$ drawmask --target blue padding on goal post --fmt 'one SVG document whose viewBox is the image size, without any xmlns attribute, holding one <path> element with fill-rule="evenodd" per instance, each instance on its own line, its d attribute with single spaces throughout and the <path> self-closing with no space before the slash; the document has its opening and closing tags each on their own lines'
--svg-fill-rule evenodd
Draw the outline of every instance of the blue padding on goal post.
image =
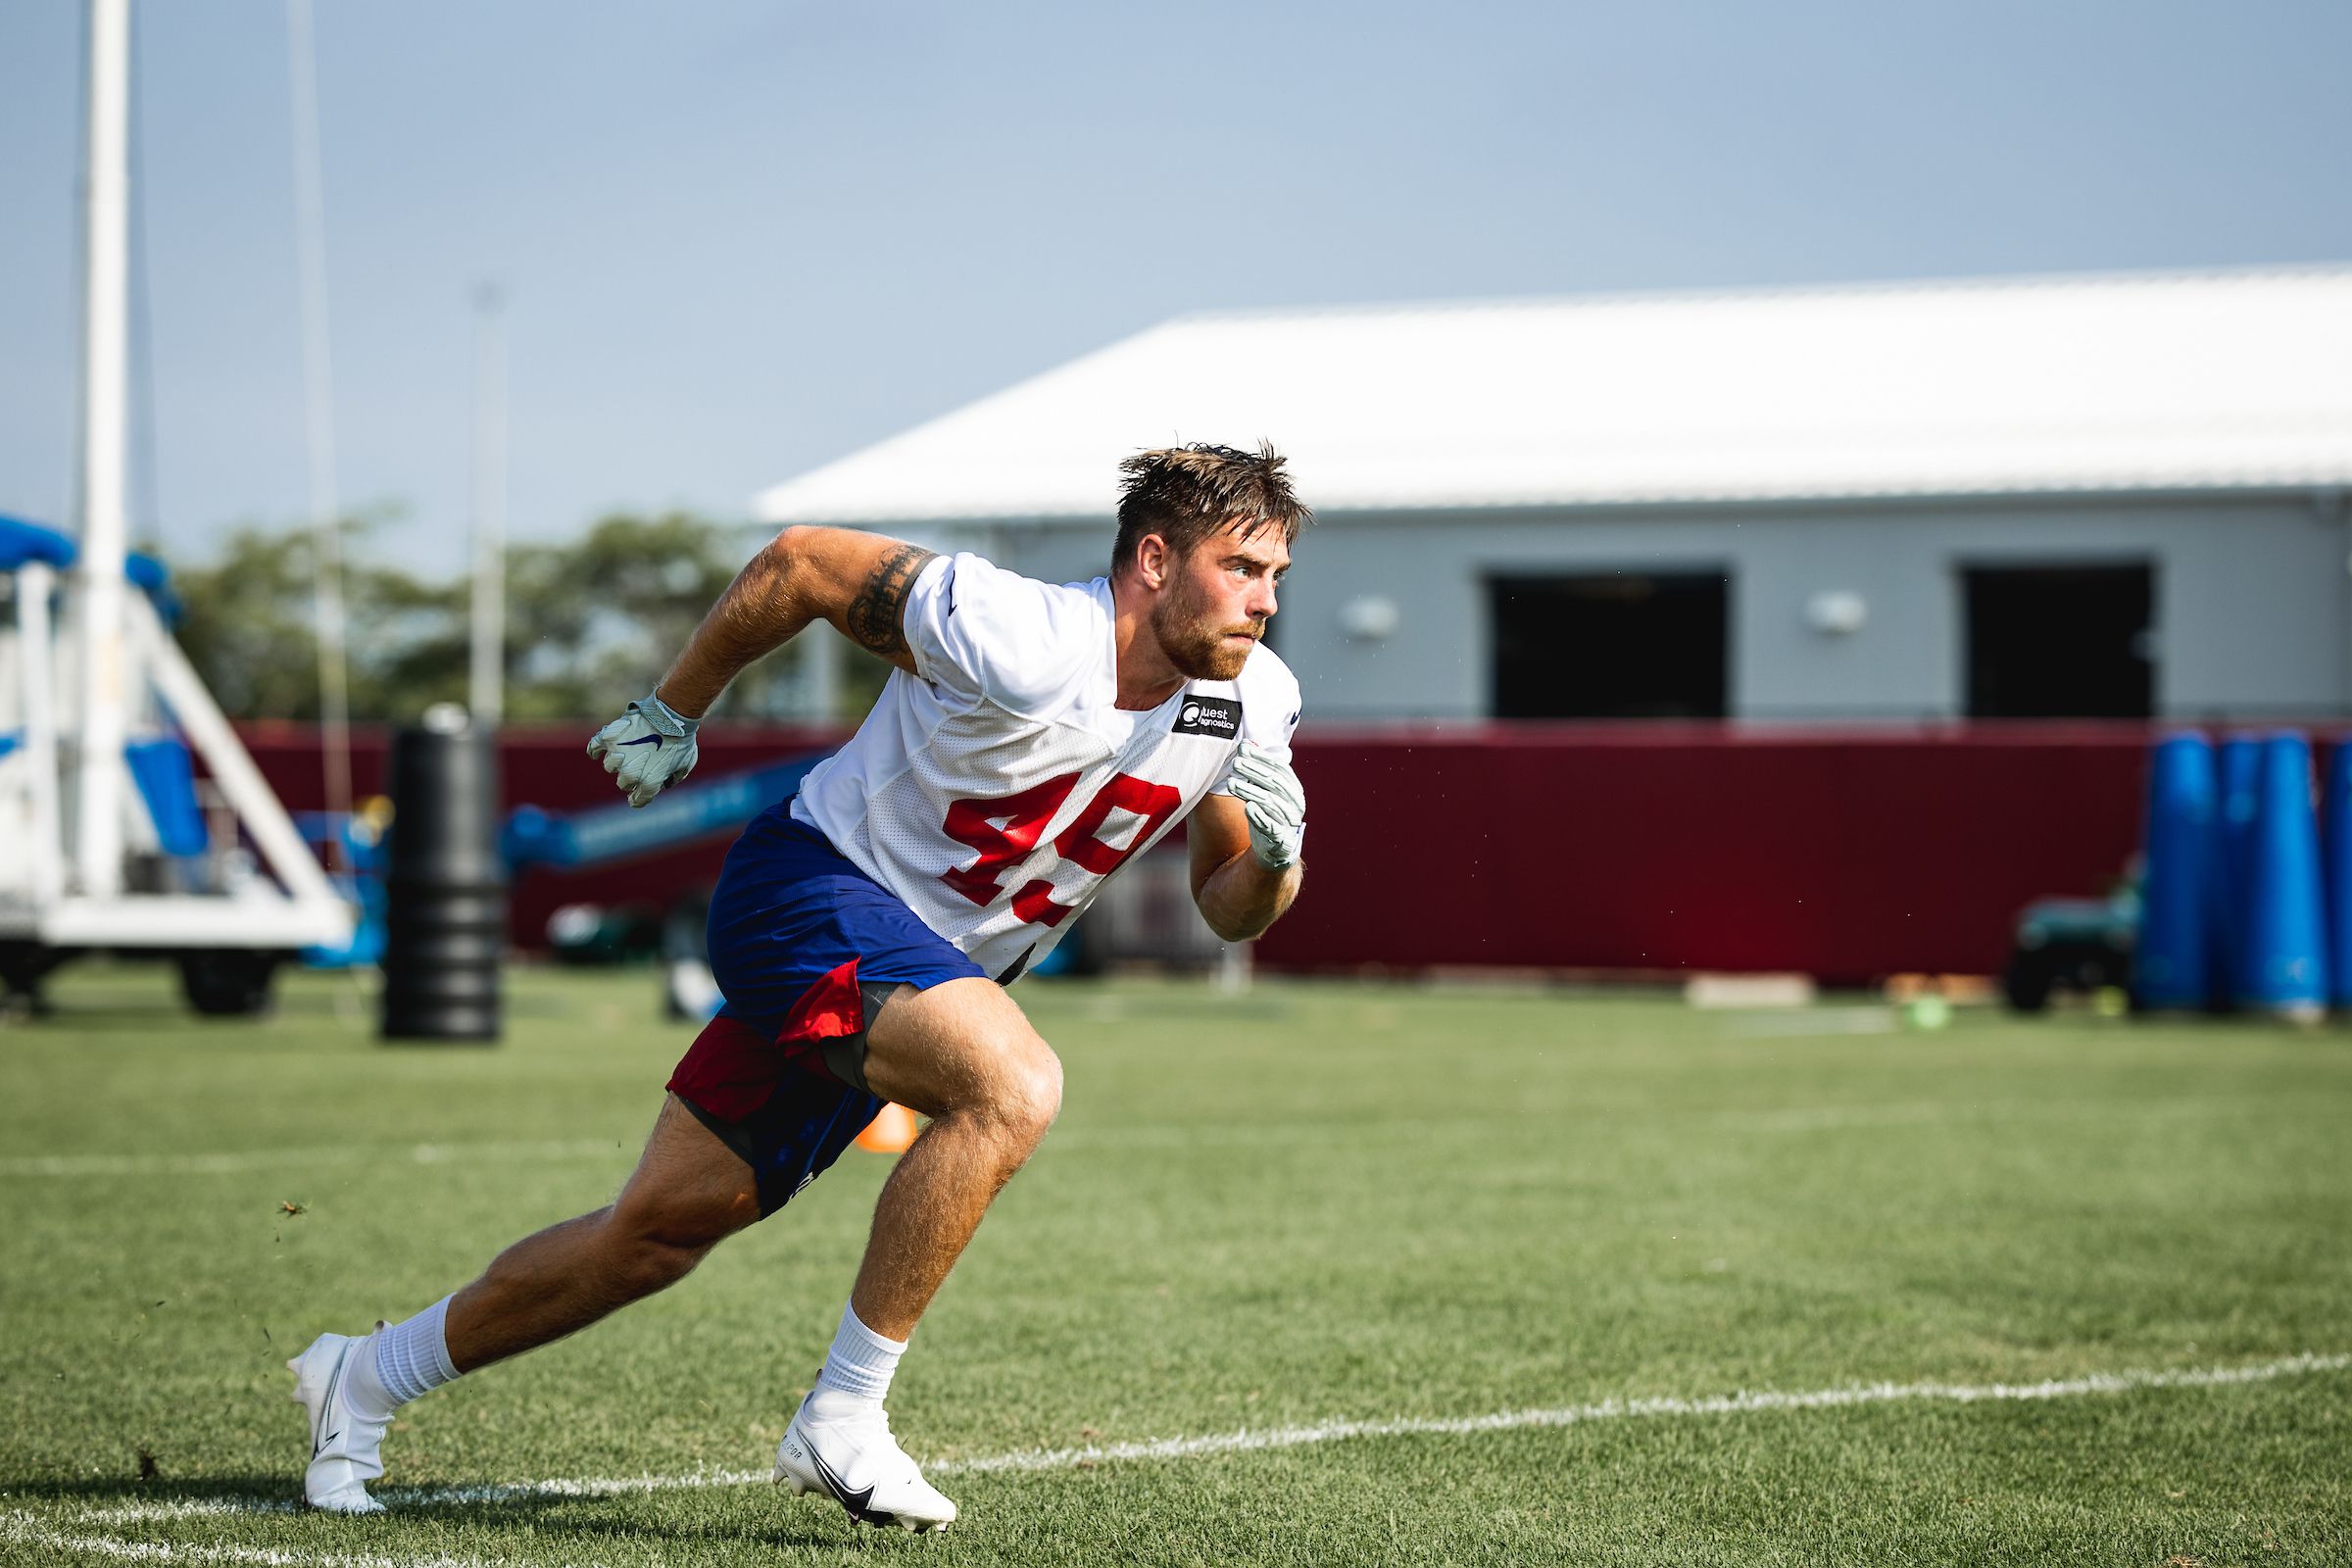
<svg viewBox="0 0 2352 1568">
<path fill-rule="evenodd" d="M 186 747 L 177 739 L 168 736 L 129 741 L 124 748 L 126 762 L 156 828 L 163 853 L 176 857 L 203 855 L 209 842 L 194 787 L 192 760 Z"/>
<path fill-rule="evenodd" d="M 2328 993 L 2323 896 L 2310 746 L 2304 735 L 2272 735 L 2261 742 L 2256 829 L 2241 953 L 2241 997 L 2247 1005 L 2273 1011 L 2299 1011 L 2324 1006 Z"/>
<path fill-rule="evenodd" d="M 2243 962 L 2259 802 L 2260 743 L 2252 736 L 2226 737 L 2218 752 L 2219 818 L 2216 851 L 2216 939 L 2212 949 L 2215 964 L 2214 983 L 2217 1000 L 2230 1005 L 2246 1001 Z"/>
<path fill-rule="evenodd" d="M 2217 913 L 2218 788 L 2213 749 L 2204 736 L 2191 733 L 2168 736 L 2158 745 L 2151 762 L 2142 914 L 2133 968 L 2134 998 L 2145 1008 L 2201 1008 L 2210 1003 L 2214 981 L 2215 917 Z"/>
<path fill-rule="evenodd" d="M 0 515 L 0 570 L 13 570 L 31 561 L 62 569 L 71 565 L 77 552 L 74 541 L 65 534 L 22 518 Z"/>
<path fill-rule="evenodd" d="M 2338 739 L 2328 758 L 2322 794 L 2322 826 L 2323 879 L 2327 891 L 2328 988 L 2331 1004 L 2338 1008 L 2352 1007 L 2352 737 Z"/>
</svg>

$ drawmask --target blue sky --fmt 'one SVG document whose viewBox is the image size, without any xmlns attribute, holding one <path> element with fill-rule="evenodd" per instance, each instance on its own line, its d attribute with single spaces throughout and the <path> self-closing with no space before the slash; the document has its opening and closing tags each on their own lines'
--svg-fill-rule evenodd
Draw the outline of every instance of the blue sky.
<svg viewBox="0 0 2352 1568">
<path fill-rule="evenodd" d="M 532 538 L 573 535 L 603 510 L 679 504 L 740 516 L 753 491 L 1175 314 L 1210 308 L 2352 259 L 2352 7 L 2338 3 L 1562 4 L 893 3 L 317 0 L 341 487 L 350 503 L 399 508 L 372 547 L 433 572 L 458 566 L 467 519 L 473 288 L 494 279 L 511 295 L 514 529 Z M 137 509 L 177 554 L 201 554 L 231 521 L 296 518 L 305 493 L 284 7 L 276 0 L 134 0 L 155 458 Z M 61 520 L 72 500 L 81 12 L 74 0 L 18 0 L 0 9 L 0 511 Z"/>
</svg>

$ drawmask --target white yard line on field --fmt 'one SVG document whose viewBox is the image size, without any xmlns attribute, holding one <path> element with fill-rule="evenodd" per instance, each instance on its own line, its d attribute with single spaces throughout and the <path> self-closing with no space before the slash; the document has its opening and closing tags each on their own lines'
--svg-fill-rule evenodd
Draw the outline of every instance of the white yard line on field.
<svg viewBox="0 0 2352 1568">
<path fill-rule="evenodd" d="M 125 1561 L 251 1564 L 266 1568 L 487 1568 L 478 1558 L 333 1553 L 229 1544 L 124 1541 L 103 1535 L 85 1535 L 51 1529 L 25 1514 L 0 1514 L 0 1544 L 18 1544 L 52 1553 L 72 1552 Z"/>
<path fill-rule="evenodd" d="M 1965 1403 L 2034 1401 L 2156 1390 L 2245 1385 L 2352 1367 L 2352 1354 L 2307 1353 L 2251 1365 L 2178 1369 L 2138 1369 L 2025 1384 L 1877 1383 L 1807 1391 L 1743 1392 L 1694 1398 L 1666 1396 L 1616 1398 L 1579 1405 L 1496 1412 L 1465 1417 L 1346 1421 L 1062 1448 L 1035 1448 L 926 1464 L 929 1476 L 1055 1471 L 1111 1463 L 1158 1461 L 1294 1447 L 1356 1439 L 1437 1435 L 1468 1436 L 1631 1419 L 1726 1416 L 1909 1402 Z M 460 1506 L 530 1499 L 593 1498 L 674 1490 L 745 1486 L 767 1481 L 766 1471 L 719 1471 L 668 1477 L 548 1479 L 518 1483 L 378 1489 L 376 1495 L 395 1509 Z M 77 1512 L 79 1523 L 115 1525 L 291 1511 L 291 1497 L 231 1496 L 91 1507 Z M 267 1563 L 363 1565 L 376 1559 L 257 1554 L 220 1559 Z M 0 1515 L 11 1532 L 44 1529 L 35 1515 Z M 186 1553 L 242 1549 L 176 1547 Z"/>
<path fill-rule="evenodd" d="M 1112 1461 L 1173 1459 L 1209 1454 L 1282 1448 L 1350 1439 L 1417 1435 L 1470 1435 L 1520 1429 L 1558 1427 L 1620 1419 L 1726 1415 L 1914 1401 L 1971 1402 L 2039 1400 L 2158 1389 L 2246 1384 L 2352 1366 L 2352 1354 L 2305 1354 L 2245 1367 L 2129 1371 L 2022 1385 L 1879 1384 L 1796 1392 L 1746 1392 L 1697 1398 L 1657 1397 L 1610 1399 L 1585 1405 L 1501 1412 L 1470 1417 L 1337 1422 L 1205 1436 L 1047 1450 L 1034 1449 L 926 1467 L 937 1474 L 1047 1470 Z"/>
<path fill-rule="evenodd" d="M 23 1156 L 0 1159 L 0 1178 L 81 1178 L 231 1174 L 281 1169 L 289 1166 L 404 1163 L 425 1166 L 471 1162 L 519 1162 L 528 1160 L 632 1154 L 633 1145 L 606 1140 L 568 1140 L 534 1142 L 433 1143 L 388 1147 L 350 1146 L 261 1150 L 205 1153 L 97 1153 Z"/>
</svg>

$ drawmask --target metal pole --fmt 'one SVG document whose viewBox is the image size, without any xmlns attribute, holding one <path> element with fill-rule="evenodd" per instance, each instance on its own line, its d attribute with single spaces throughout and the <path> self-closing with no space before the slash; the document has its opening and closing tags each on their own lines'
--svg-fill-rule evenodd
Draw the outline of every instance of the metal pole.
<svg viewBox="0 0 2352 1568">
<path fill-rule="evenodd" d="M 64 861 L 56 739 L 54 650 L 50 600 L 54 584 L 52 568 L 42 562 L 25 562 L 18 570 L 16 587 L 25 765 L 29 771 L 29 793 L 31 890 L 35 908 L 46 912 L 62 893 Z"/>
<path fill-rule="evenodd" d="M 123 627 L 127 250 L 128 0 L 90 0 L 87 163 L 85 173 L 85 295 L 82 520 L 78 565 L 78 627 L 81 643 L 79 738 L 75 754 L 77 880 L 83 894 L 107 898 L 120 892 L 122 881 L 122 783 L 126 696 Z"/>
<path fill-rule="evenodd" d="M 840 680 L 842 642 L 829 626 L 820 621 L 811 624 L 796 641 L 801 651 L 800 684 L 802 691 L 802 716 L 821 724 L 832 724 L 837 718 L 837 693 Z"/>
<path fill-rule="evenodd" d="M 192 666 L 148 603 L 129 601 L 128 629 L 135 645 L 142 649 L 157 689 L 268 866 L 284 885 L 289 897 L 320 918 L 319 935 L 306 940 L 342 944 L 349 938 L 349 909 L 327 879 Z"/>
<path fill-rule="evenodd" d="M 496 287 L 485 285 L 477 294 L 475 476 L 469 689 L 469 708 L 477 726 L 496 727 L 503 714 L 505 629 L 504 566 L 506 521 L 507 353 L 502 295 Z"/>
<path fill-rule="evenodd" d="M 309 0 L 287 0 L 289 58 L 304 349 L 309 476 L 316 571 L 314 601 L 319 690 L 324 793 L 327 810 L 339 817 L 350 812 L 351 785 L 345 612 L 336 477 L 327 282 L 324 253 L 323 198 L 314 37 Z M 341 867 L 341 835 L 328 835 L 330 862 Z"/>
</svg>

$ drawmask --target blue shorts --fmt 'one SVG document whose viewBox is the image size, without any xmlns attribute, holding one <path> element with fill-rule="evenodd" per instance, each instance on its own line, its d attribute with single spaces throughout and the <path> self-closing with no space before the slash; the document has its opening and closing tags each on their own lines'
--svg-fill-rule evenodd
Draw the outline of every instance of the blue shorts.
<svg viewBox="0 0 2352 1568">
<path fill-rule="evenodd" d="M 726 1004 L 679 1061 L 667 1087 L 755 1171 L 762 1216 L 771 1213 L 834 1161 L 885 1103 L 864 1087 L 858 1069 L 865 1032 L 882 1004 L 902 983 L 924 989 L 947 980 L 984 976 L 966 956 L 928 928 L 905 904 L 839 853 L 817 830 L 791 817 L 789 801 L 757 817 L 730 850 L 712 897 L 708 933 L 711 970 Z"/>
</svg>

